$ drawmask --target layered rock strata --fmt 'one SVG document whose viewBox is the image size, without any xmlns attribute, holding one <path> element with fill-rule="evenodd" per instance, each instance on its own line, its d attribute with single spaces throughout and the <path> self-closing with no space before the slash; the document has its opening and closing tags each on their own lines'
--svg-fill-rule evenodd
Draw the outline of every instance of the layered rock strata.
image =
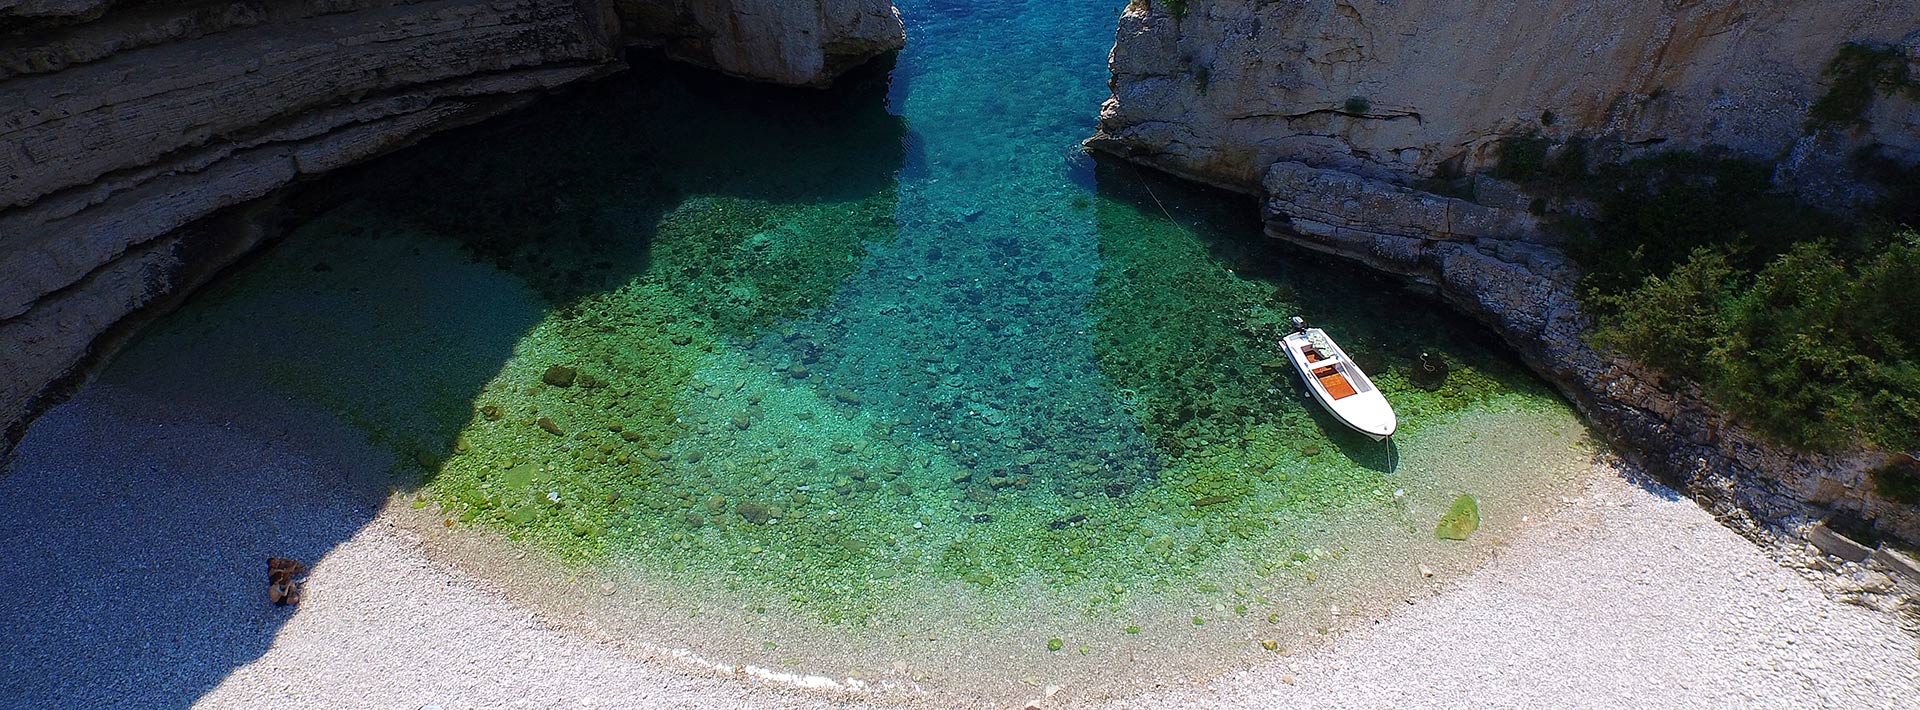
<svg viewBox="0 0 1920 710">
<path fill-rule="evenodd" d="M 1782 184 L 1871 197 L 1871 190 L 1834 177 L 1847 156 L 1866 147 L 1907 163 L 1920 159 L 1920 108 L 1909 93 L 1878 97 L 1854 124 L 1810 130 L 1807 110 L 1835 81 L 1824 69 L 1844 44 L 1859 42 L 1899 46 L 1920 78 L 1920 4 L 1876 1 L 1759 3 L 1730 0 L 1684 3 L 1584 2 L 1510 3 L 1199 0 L 1141 2 L 1124 13 L 1111 59 L 1113 92 L 1089 146 L 1198 180 L 1262 195 L 1269 234 L 1434 285 L 1444 299 L 1493 327 L 1613 439 L 1743 529 L 1760 532 L 1769 522 L 1790 528 L 1836 513 L 1864 518 L 1885 535 L 1920 542 L 1920 510 L 1877 496 L 1865 471 L 1889 460 L 1884 453 L 1805 454 L 1770 445 L 1712 408 L 1696 391 L 1590 347 L 1575 287 L 1580 275 L 1521 188 L 1480 175 L 1474 201 L 1416 190 L 1423 180 L 1480 173 L 1495 166 L 1502 138 L 1588 139 L 1614 157 L 1675 148 L 1712 148 L 1779 162 Z"/>
<path fill-rule="evenodd" d="M 818 0 L 784 3 L 678 2 L 669 26 L 644 27 L 630 6 L 599 0 L 218 0 L 113 4 L 108 0 L 0 0 L 0 425 L 14 441 L 30 415 L 51 403 L 133 325 L 207 279 L 270 234 L 271 199 L 290 184 L 389 152 L 437 131 L 496 115 L 555 87 L 622 69 L 621 47 L 669 34 L 689 48 L 675 53 L 747 78 L 819 86 L 859 61 L 901 46 L 900 22 L 888 5 L 864 0 Z"/>
</svg>

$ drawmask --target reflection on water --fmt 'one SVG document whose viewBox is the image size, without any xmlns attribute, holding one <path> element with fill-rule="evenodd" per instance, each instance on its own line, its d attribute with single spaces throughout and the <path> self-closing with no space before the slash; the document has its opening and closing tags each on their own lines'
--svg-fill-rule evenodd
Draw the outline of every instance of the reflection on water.
<svg viewBox="0 0 1920 710">
<path fill-rule="evenodd" d="M 1585 457 L 1571 414 L 1463 321 L 1379 278 L 1283 248 L 1261 236 L 1252 204 L 1079 153 L 1105 89 L 1105 58 L 1117 8 L 1042 1 L 936 2 L 901 2 L 912 40 L 907 52 L 824 93 L 751 86 L 654 63 L 508 118 L 434 140 L 335 183 L 334 200 L 275 251 L 174 318 L 120 367 L 204 368 L 216 386 L 268 386 L 331 408 L 404 456 L 413 505 L 460 530 L 500 531 L 648 593 L 600 612 L 635 634 L 682 634 L 703 652 L 811 672 L 857 673 L 994 694 L 1018 693 L 1027 670 L 1091 680 L 1147 657 L 1172 659 L 1136 679 L 1216 669 L 1324 629 L 1345 609 L 1371 610 L 1411 586 L 1409 561 L 1463 560 L 1580 469 Z M 1311 402 L 1275 344 L 1296 313 L 1335 333 L 1400 411 L 1402 432 L 1392 445 L 1344 429 Z M 1440 547 L 1431 526 L 1460 491 L 1480 497 L 1487 522 L 1478 541 Z M 1404 374 L 1421 351 L 1447 359 L 1453 375 L 1433 392 L 1411 387 Z"/>
</svg>

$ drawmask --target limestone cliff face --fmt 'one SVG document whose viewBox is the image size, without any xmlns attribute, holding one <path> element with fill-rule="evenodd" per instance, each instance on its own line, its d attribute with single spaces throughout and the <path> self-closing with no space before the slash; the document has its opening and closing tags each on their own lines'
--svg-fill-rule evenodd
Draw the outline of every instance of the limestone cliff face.
<svg viewBox="0 0 1920 710">
<path fill-rule="evenodd" d="M 272 196 L 292 183 L 400 148 L 432 132 L 491 116 L 532 99 L 540 91 L 621 69 L 620 48 L 663 31 L 635 25 L 608 0 L 197 0 L 114 4 L 109 0 L 0 0 L 0 428 L 16 438 L 26 418 L 59 396 L 62 381 L 71 381 L 143 318 L 209 278 L 271 232 Z M 888 5 L 867 0 L 809 0 L 783 3 L 685 3 L 671 31 L 709 36 L 710 63 L 737 75 L 782 83 L 823 84 L 850 65 L 900 45 L 900 23 Z"/>
<path fill-rule="evenodd" d="M 1771 446 L 1717 412 L 1696 394 L 1591 348 L 1575 290 L 1578 272 L 1528 209 L 1530 198 L 1515 186 L 1481 176 L 1474 202 L 1412 188 L 1418 179 L 1482 172 L 1496 163 L 1498 141 L 1509 136 L 1586 137 L 1618 157 L 1643 151 L 1714 146 L 1781 163 L 1780 181 L 1815 192 L 1826 189 L 1847 155 L 1868 144 L 1897 159 L 1920 161 L 1920 108 L 1910 96 L 1881 97 L 1856 126 L 1808 133 L 1808 109 L 1830 84 L 1823 70 L 1842 45 L 1851 41 L 1897 44 L 1920 71 L 1920 2 L 1879 0 L 1656 3 L 1619 1 L 1523 3 L 1420 0 L 1405 2 L 1189 0 L 1178 19 L 1163 0 L 1137 0 L 1123 15 L 1111 60 L 1113 93 L 1089 146 L 1204 181 L 1263 195 L 1269 234 L 1432 284 L 1447 300 L 1495 328 L 1606 432 L 1728 518 L 1795 525 L 1837 510 L 1861 514 L 1885 533 L 1920 542 L 1920 511 L 1877 497 L 1863 472 L 1885 460 L 1882 454 L 1805 455 Z"/>
<path fill-rule="evenodd" d="M 1824 91 L 1821 72 L 1840 46 L 1849 41 L 1897 42 L 1920 27 L 1920 5 L 1907 0 L 1709 0 L 1685 3 L 1623 0 L 1519 2 L 1309 0 L 1283 3 L 1254 0 L 1188 0 L 1180 20 L 1160 1 L 1137 0 L 1123 16 L 1111 61 L 1114 97 L 1103 109 L 1098 145 L 1186 175 L 1249 191 L 1257 190 L 1266 168 L 1278 161 L 1294 161 L 1376 177 L 1474 171 L 1492 164 L 1500 138 L 1537 132 L 1547 136 L 1585 135 L 1628 146 L 1679 147 L 1717 145 L 1768 158 L 1780 156 L 1802 135 L 1807 106 Z M 1918 135 L 1877 138 L 1913 149 Z M 1911 111 L 1905 127 L 1879 126 L 1892 133 L 1912 131 Z"/>
<path fill-rule="evenodd" d="M 904 27 L 890 0 L 843 0 L 836 2 L 793 2 L 789 0 L 614 0 L 633 42 L 663 48 L 671 57 L 744 77 L 797 85 L 823 85 L 848 68 L 878 54 L 899 49 L 904 41 Z"/>
</svg>

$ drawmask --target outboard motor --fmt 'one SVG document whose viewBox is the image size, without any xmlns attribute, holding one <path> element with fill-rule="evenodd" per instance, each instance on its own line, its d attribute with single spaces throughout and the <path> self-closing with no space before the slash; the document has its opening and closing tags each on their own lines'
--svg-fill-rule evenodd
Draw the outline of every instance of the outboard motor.
<svg viewBox="0 0 1920 710">
<path fill-rule="evenodd" d="M 1294 316 L 1290 318 L 1295 332 L 1299 332 L 1304 333 L 1307 329 L 1307 325 L 1303 318 L 1298 316 Z"/>
</svg>

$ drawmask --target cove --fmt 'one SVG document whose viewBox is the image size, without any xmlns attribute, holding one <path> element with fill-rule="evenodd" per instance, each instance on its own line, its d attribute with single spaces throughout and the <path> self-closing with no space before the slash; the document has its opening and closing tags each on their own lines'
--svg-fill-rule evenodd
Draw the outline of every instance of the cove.
<svg viewBox="0 0 1920 710">
<path fill-rule="evenodd" d="M 1593 452 L 1575 415 L 1475 325 L 1396 283 L 1266 239 L 1250 202 L 1082 154 L 1104 87 L 1118 3 L 983 2 L 901 2 L 910 44 L 890 65 L 866 68 L 826 93 L 762 88 L 636 57 L 634 70 L 381 160 L 315 189 L 290 237 L 153 329 L 103 377 L 139 378 L 157 368 L 195 373 L 210 392 L 272 393 L 337 415 L 395 454 L 394 504 L 439 553 L 552 616 L 607 638 L 902 692 L 1005 700 L 1055 683 L 1093 696 L 1206 676 L 1312 645 L 1346 621 L 1374 617 L 1429 584 L 1418 570 L 1464 571 L 1586 472 Z M 1275 345 L 1296 313 L 1335 333 L 1397 407 L 1402 431 L 1389 446 L 1342 429 L 1309 400 Z M 1434 528 L 1461 493 L 1478 498 L 1481 526 L 1467 541 L 1436 540 Z M 1405 374 L 1422 351 L 1448 361 L 1452 375 L 1433 391 L 1412 387 Z"/>
</svg>

